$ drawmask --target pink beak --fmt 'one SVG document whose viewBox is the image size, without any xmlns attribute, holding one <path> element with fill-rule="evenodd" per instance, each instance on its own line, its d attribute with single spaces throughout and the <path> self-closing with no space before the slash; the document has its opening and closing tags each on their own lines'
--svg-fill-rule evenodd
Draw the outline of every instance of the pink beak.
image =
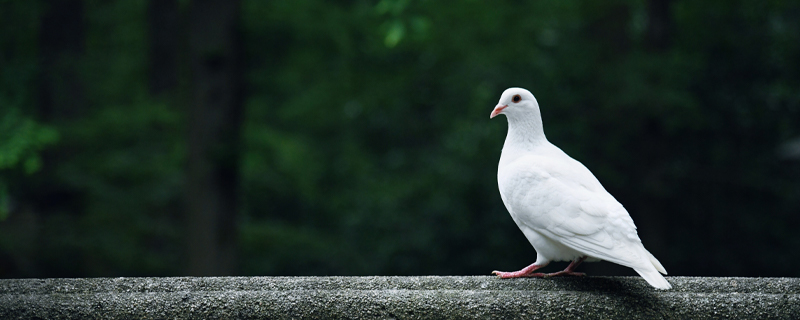
<svg viewBox="0 0 800 320">
<path fill-rule="evenodd" d="M 504 109 L 508 107 L 508 105 L 497 105 L 492 112 L 490 116 L 490 119 L 493 118 L 501 113 Z"/>
</svg>

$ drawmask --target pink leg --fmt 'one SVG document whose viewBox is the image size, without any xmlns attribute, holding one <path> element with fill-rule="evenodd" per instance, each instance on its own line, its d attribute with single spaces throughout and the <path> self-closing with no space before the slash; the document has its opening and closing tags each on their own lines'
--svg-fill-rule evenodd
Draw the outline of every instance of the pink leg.
<svg viewBox="0 0 800 320">
<path fill-rule="evenodd" d="M 532 272 L 547 265 L 547 263 L 541 265 L 537 265 L 534 263 L 518 271 L 512 272 L 493 271 L 492 274 L 496 275 L 500 278 L 505 279 L 509 278 L 532 277 L 545 277 L 546 275 L 542 273 L 534 273 Z"/>
<path fill-rule="evenodd" d="M 585 276 L 585 273 L 575 272 L 574 273 L 574 269 L 588 257 L 584 256 L 577 259 L 571 262 L 570 264 L 565 270 L 557 272 L 546 274 L 542 277 L 548 278 L 547 277 L 559 276 L 563 275 L 580 276 Z"/>
</svg>

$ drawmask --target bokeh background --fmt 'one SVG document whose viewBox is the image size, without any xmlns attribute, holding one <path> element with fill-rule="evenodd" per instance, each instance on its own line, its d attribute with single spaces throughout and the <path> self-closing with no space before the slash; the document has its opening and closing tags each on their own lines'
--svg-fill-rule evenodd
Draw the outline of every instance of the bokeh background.
<svg viewBox="0 0 800 320">
<path fill-rule="evenodd" d="M 497 191 L 496 169 L 507 126 L 505 118 L 487 119 L 503 90 L 514 85 L 531 90 L 540 102 L 547 138 L 587 166 L 632 215 L 644 243 L 673 275 L 718 276 L 800 276 L 800 1 L 659 0 L 601 1 L 453 1 L 63 0 L 1 0 L 0 5 L 0 278 L 213 275 L 487 275 L 493 270 L 516 270 L 534 261 L 535 252 L 507 214 Z M 591 274 L 633 274 L 630 270 L 605 262 L 580 267 Z"/>
</svg>

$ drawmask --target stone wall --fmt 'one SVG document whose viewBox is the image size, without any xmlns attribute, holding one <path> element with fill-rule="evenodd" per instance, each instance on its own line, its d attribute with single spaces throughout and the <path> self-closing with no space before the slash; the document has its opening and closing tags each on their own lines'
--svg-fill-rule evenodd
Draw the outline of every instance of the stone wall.
<svg viewBox="0 0 800 320">
<path fill-rule="evenodd" d="M 347 318 L 414 319 L 441 318 L 473 319 L 496 318 L 521 319 L 551 318 L 692 319 L 730 318 L 735 319 L 800 319 L 800 278 L 727 278 L 667 277 L 674 287 L 670 290 L 655 290 L 638 277 L 598 277 L 502 280 L 491 276 L 453 276 L 377 277 L 222 277 L 39 279 L 0 279 L 0 319 L 131 319 L 220 319 Z"/>
</svg>

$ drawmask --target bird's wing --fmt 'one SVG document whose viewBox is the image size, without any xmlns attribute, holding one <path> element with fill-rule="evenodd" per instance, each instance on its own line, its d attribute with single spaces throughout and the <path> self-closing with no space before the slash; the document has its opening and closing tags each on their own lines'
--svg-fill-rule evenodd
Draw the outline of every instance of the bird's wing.
<svg viewBox="0 0 800 320">
<path fill-rule="evenodd" d="M 538 156 L 524 156 L 504 169 L 501 185 L 505 185 L 505 197 L 508 201 L 507 205 L 516 219 L 522 224 L 557 242 L 586 255 L 634 268 L 641 267 L 647 261 L 639 238 L 632 220 L 622 205 L 600 186 L 596 179 L 585 167 L 575 160 Z"/>
</svg>

